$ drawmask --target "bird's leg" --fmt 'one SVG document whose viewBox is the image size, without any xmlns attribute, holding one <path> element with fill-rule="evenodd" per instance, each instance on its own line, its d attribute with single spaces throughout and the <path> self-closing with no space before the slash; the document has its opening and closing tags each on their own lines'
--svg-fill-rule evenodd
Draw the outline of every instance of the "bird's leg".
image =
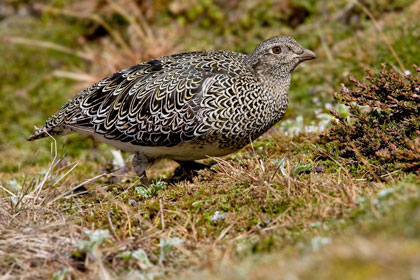
<svg viewBox="0 0 420 280">
<path fill-rule="evenodd" d="M 149 160 L 144 153 L 140 152 L 136 152 L 135 154 L 132 162 L 134 170 L 139 177 L 141 177 L 141 181 L 143 184 L 147 184 L 149 182 L 146 175 L 146 170 L 149 164 Z"/>
</svg>

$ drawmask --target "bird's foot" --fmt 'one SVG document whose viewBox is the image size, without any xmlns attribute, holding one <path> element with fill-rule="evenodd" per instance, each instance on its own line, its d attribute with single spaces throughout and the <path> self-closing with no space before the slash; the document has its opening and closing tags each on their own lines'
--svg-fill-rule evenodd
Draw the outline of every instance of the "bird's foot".
<svg viewBox="0 0 420 280">
<path fill-rule="evenodd" d="M 140 181 L 142 185 L 148 186 L 151 182 L 147 177 L 146 174 L 146 170 L 149 164 L 149 160 L 144 153 L 138 152 L 134 155 L 132 163 L 134 170 L 139 177 L 140 177 Z"/>
</svg>

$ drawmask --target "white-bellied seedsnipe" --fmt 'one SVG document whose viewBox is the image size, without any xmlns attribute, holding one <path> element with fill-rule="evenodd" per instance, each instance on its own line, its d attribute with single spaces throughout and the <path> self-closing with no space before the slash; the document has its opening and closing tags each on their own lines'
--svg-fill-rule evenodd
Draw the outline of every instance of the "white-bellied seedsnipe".
<svg viewBox="0 0 420 280">
<path fill-rule="evenodd" d="M 313 52 L 303 48 L 291 37 L 279 36 L 264 41 L 249 55 L 228 51 L 208 51 L 184 53 L 161 57 L 120 71 L 100 81 L 72 98 L 37 131 L 27 140 L 33 140 L 51 135 L 63 135 L 75 132 L 92 136 L 98 140 L 125 151 L 135 153 L 133 164 L 136 173 L 140 176 L 144 175 L 149 164 L 158 159 L 165 158 L 175 160 L 187 168 L 197 166 L 194 160 L 229 154 L 241 148 L 258 137 L 279 121 L 286 111 L 291 74 L 298 64 L 303 61 L 317 58 Z"/>
</svg>

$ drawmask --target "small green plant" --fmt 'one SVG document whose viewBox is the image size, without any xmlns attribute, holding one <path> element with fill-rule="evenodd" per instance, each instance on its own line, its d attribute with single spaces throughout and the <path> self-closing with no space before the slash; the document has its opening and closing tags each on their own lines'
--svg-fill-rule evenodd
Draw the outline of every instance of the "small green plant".
<svg viewBox="0 0 420 280">
<path fill-rule="evenodd" d="M 55 280 L 64 280 L 66 276 L 70 271 L 68 268 L 63 268 L 65 269 L 60 270 L 53 274 L 53 275 L 52 279 Z"/>
<path fill-rule="evenodd" d="M 309 164 L 305 165 L 303 164 L 299 164 L 293 168 L 292 173 L 293 177 L 295 177 L 300 174 L 303 173 L 311 171 L 313 168 L 313 166 Z"/>
<path fill-rule="evenodd" d="M 142 270 L 146 270 L 154 267 L 154 266 L 150 261 L 146 252 L 142 249 L 136 249 L 138 250 L 132 252 L 130 251 L 121 252 L 120 257 L 127 260 L 132 259 L 136 260 Z"/>
<path fill-rule="evenodd" d="M 159 191 L 167 188 L 167 186 L 164 182 L 160 181 L 151 184 L 147 187 L 140 186 L 135 188 L 136 191 L 141 198 L 149 198 L 155 196 L 158 192 Z"/>
<path fill-rule="evenodd" d="M 111 279 L 111 276 L 109 272 L 105 267 L 103 263 L 103 257 L 102 252 L 100 248 L 101 244 L 102 244 L 112 237 L 111 236 L 108 230 L 103 230 L 99 229 L 94 231 L 86 230 L 84 232 L 87 236 L 89 240 L 78 240 L 74 245 L 79 251 L 87 254 L 86 256 L 88 259 L 90 255 L 96 261 L 92 264 L 91 268 L 95 271 L 95 270 L 99 272 L 99 279 Z M 77 256 L 78 252 L 73 252 L 73 256 Z"/>
<path fill-rule="evenodd" d="M 88 236 L 89 240 L 80 240 L 75 243 L 75 247 L 82 252 L 91 253 L 95 256 L 98 255 L 97 252 L 99 246 L 111 237 L 109 231 L 107 230 L 98 230 L 92 231 L 86 230 L 85 233 Z"/>
<path fill-rule="evenodd" d="M 175 237 L 173 238 L 160 238 L 160 242 L 159 246 L 160 248 L 159 265 L 162 265 L 166 255 L 174 248 L 178 248 L 181 244 L 185 242 L 185 240 Z"/>
<path fill-rule="evenodd" d="M 349 107 L 350 113 L 350 118 L 345 118 L 335 111 L 331 110 L 332 114 L 338 119 L 335 125 L 321 136 L 322 154 L 337 155 L 346 163 L 350 165 L 363 165 L 376 180 L 381 175 L 397 170 L 420 173 L 420 76 L 410 74 L 402 76 L 391 70 L 387 70 L 384 64 L 381 71 L 376 76 L 367 70 L 366 84 L 350 77 L 350 81 L 356 86 L 353 90 L 342 85 L 339 92 L 335 94 L 335 100 Z M 420 68 L 414 65 L 415 70 L 420 74 Z"/>
</svg>

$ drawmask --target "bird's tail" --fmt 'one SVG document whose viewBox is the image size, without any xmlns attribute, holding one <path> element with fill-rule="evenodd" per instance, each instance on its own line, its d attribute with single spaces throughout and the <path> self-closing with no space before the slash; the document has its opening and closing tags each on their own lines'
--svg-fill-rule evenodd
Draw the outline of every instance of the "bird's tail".
<svg viewBox="0 0 420 280">
<path fill-rule="evenodd" d="M 33 141 L 42 138 L 48 137 L 49 133 L 50 134 L 45 126 L 44 126 L 39 129 L 33 134 L 27 138 L 27 141 Z"/>
<path fill-rule="evenodd" d="M 45 125 L 39 129 L 33 134 L 27 138 L 27 141 L 31 141 L 47 137 L 65 135 L 73 132 L 73 130 L 69 127 L 65 125 L 62 125 L 50 127 L 47 124 Z"/>
</svg>

